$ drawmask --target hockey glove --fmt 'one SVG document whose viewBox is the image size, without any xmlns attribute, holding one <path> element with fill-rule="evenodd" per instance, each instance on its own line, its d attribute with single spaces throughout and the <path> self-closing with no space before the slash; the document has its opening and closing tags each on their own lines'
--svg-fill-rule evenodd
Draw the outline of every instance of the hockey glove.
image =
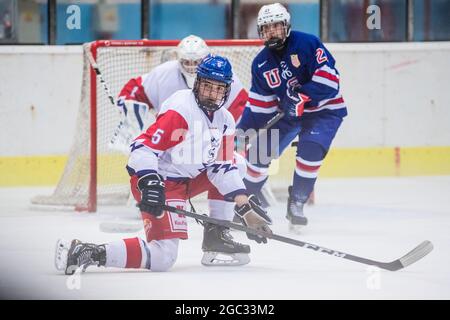
<svg viewBox="0 0 450 320">
<path fill-rule="evenodd" d="M 299 92 L 299 88 L 295 87 L 289 86 L 286 91 L 286 95 L 283 99 L 281 104 L 282 108 L 286 113 L 292 117 L 299 117 L 303 114 L 304 110 L 304 106 L 310 99 L 309 97 Z"/>
<path fill-rule="evenodd" d="M 250 203 L 239 206 L 235 205 L 235 213 L 241 220 L 243 225 L 266 233 L 271 234 L 272 232 L 268 225 L 272 223 L 270 218 L 262 207 L 258 199 L 255 195 L 250 195 L 248 199 Z M 247 237 L 252 240 L 256 241 L 258 243 L 267 243 L 267 238 L 262 236 L 254 235 L 247 232 Z"/>
<path fill-rule="evenodd" d="M 162 215 L 163 211 L 162 205 L 165 205 L 165 186 L 164 181 L 162 176 L 156 173 L 150 173 L 139 178 L 138 183 L 138 188 L 141 193 L 141 201 L 139 205 L 140 210 L 151 214 L 158 217 Z"/>
</svg>

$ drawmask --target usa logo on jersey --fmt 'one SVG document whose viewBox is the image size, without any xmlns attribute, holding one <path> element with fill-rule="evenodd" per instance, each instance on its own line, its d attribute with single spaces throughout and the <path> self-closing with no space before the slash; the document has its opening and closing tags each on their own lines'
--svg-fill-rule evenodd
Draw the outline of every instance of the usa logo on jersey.
<svg viewBox="0 0 450 320">
<path fill-rule="evenodd" d="M 280 76 L 278 68 L 275 68 L 264 72 L 263 75 L 265 78 L 267 83 L 270 88 L 275 88 L 279 86 L 280 86 L 281 82 Z"/>
</svg>

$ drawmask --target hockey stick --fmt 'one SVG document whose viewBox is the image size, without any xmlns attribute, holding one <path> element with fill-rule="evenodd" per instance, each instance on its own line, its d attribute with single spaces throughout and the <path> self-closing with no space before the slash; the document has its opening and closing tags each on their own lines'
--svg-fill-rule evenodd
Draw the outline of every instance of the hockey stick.
<svg viewBox="0 0 450 320">
<path fill-rule="evenodd" d="M 245 136 L 243 136 L 246 140 L 244 144 L 246 150 L 251 146 L 252 142 L 260 136 L 263 132 L 263 130 L 267 130 L 274 126 L 277 122 L 283 118 L 285 114 L 284 111 L 279 111 L 279 112 L 270 119 L 269 119 L 265 125 L 257 130 L 257 132 L 253 131 L 249 135 Z M 242 151 L 243 150 L 238 150 L 238 152 Z"/>
<path fill-rule="evenodd" d="M 425 256 L 433 250 L 433 246 L 431 242 L 427 240 L 423 242 L 405 255 L 400 258 L 390 262 L 382 262 L 361 257 L 330 249 L 313 244 L 275 234 L 270 234 L 228 221 L 214 218 L 165 205 L 164 205 L 162 209 L 175 213 L 187 216 L 195 219 L 238 230 L 255 235 L 261 236 L 278 241 L 309 249 L 337 257 L 368 265 L 376 266 L 382 269 L 392 271 L 396 271 L 404 268 L 416 262 Z"/>
<path fill-rule="evenodd" d="M 116 102 L 114 97 L 111 92 L 107 83 L 104 79 L 102 74 L 92 54 L 89 45 L 89 47 L 86 51 L 86 55 L 88 59 L 91 66 L 96 74 L 97 78 L 99 79 L 106 94 L 113 107 L 116 107 Z M 124 122 L 121 120 L 115 130 L 111 139 L 110 144 L 113 145 L 124 125 Z"/>
<path fill-rule="evenodd" d="M 102 74 L 92 54 L 89 45 L 89 49 L 86 50 L 86 54 L 88 59 L 91 66 L 94 70 L 101 83 L 106 94 L 112 105 L 116 106 L 116 103 L 114 98 L 109 89 L 109 87 L 104 79 Z"/>
<path fill-rule="evenodd" d="M 283 118 L 285 114 L 284 111 L 280 111 L 273 117 L 261 128 L 258 130 L 265 130 L 269 129 L 274 125 L 282 118 Z"/>
</svg>

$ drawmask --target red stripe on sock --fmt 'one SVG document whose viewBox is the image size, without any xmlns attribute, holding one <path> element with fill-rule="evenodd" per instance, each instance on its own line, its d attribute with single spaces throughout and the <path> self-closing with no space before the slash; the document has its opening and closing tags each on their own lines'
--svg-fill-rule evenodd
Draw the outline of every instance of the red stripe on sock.
<svg viewBox="0 0 450 320">
<path fill-rule="evenodd" d="M 247 166 L 247 173 L 251 176 L 256 178 L 262 176 L 262 173 L 259 172 L 254 170 L 251 168 Z"/>
<path fill-rule="evenodd" d="M 141 266 L 141 262 L 142 256 L 140 242 L 139 238 L 131 238 L 129 239 L 124 239 L 123 241 L 125 242 L 127 253 L 127 257 L 126 268 L 140 268 Z"/>
<path fill-rule="evenodd" d="M 313 173 L 318 171 L 321 165 L 313 166 L 307 165 L 302 163 L 297 160 L 296 162 L 297 166 L 298 169 L 309 172 Z"/>
</svg>

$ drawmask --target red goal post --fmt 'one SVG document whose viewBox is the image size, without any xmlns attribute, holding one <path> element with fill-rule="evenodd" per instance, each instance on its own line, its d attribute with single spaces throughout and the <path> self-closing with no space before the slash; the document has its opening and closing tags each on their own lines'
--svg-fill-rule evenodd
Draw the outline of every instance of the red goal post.
<svg viewBox="0 0 450 320">
<path fill-rule="evenodd" d="M 129 183 L 125 168 L 127 156 L 119 151 L 108 148 L 108 140 L 120 121 L 119 114 L 119 108 L 114 109 L 108 94 L 112 95 L 114 102 L 123 85 L 130 79 L 149 72 L 156 66 L 164 62 L 175 58 L 176 47 L 180 40 L 100 40 L 83 45 L 84 62 L 80 104 L 77 121 L 75 137 L 62 176 L 51 196 L 38 196 L 31 200 L 35 204 L 58 206 L 71 206 L 80 211 L 96 212 L 98 204 L 109 205 L 118 205 L 127 203 L 129 195 Z M 231 62 L 234 71 L 248 90 L 250 86 L 252 61 L 263 45 L 261 40 L 206 40 L 213 53 L 220 54 L 228 58 Z M 101 73 L 100 77 L 93 66 Z"/>
</svg>

